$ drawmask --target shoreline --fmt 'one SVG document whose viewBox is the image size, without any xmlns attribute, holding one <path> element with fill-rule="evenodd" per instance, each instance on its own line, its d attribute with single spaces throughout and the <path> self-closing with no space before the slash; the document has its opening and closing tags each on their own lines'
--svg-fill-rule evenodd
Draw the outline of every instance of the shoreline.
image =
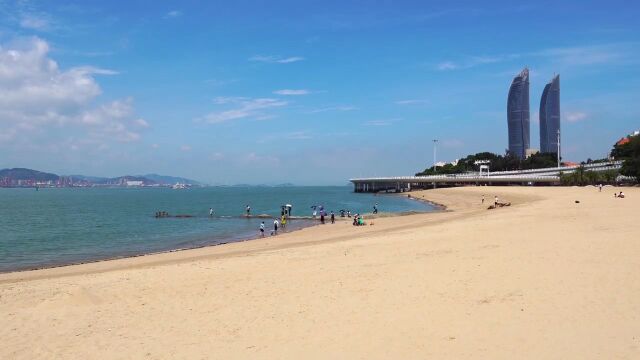
<svg viewBox="0 0 640 360">
<path fill-rule="evenodd" d="M 289 231 L 283 232 L 279 231 L 279 235 L 265 235 L 264 238 L 259 235 L 243 236 L 228 239 L 216 244 L 208 244 L 190 247 L 175 248 L 166 250 L 127 255 L 123 255 L 59 264 L 55 264 L 29 268 L 4 271 L 0 271 L 0 284 L 6 281 L 4 278 L 22 278 L 19 276 L 10 276 L 28 273 L 40 272 L 49 270 L 62 269 L 101 263 L 107 262 L 114 262 L 126 260 L 134 260 L 139 258 L 152 257 L 160 255 L 182 252 L 196 251 L 202 249 L 213 248 L 254 241 L 275 238 L 287 234 L 293 234 L 302 230 L 315 227 L 322 225 L 319 219 L 314 219 L 310 216 L 295 216 L 292 220 L 308 222 L 310 224 L 297 227 Z M 433 207 L 433 211 L 407 211 L 391 213 L 380 213 L 376 216 L 371 213 L 362 214 L 365 219 L 387 218 L 431 213 L 443 211 L 447 206 L 434 203 L 429 200 L 411 197 L 411 199 L 417 201 L 425 203 Z M 343 218 L 336 216 L 336 222 L 349 222 L 348 217 Z M 252 216 L 261 219 L 267 219 L 266 214 L 262 214 Z M 396 196 L 400 194 L 381 194 L 381 196 Z M 40 277 L 34 274 L 34 278 L 46 278 L 47 276 Z M 270 219 L 275 219 L 275 217 L 268 217 Z"/>
</svg>

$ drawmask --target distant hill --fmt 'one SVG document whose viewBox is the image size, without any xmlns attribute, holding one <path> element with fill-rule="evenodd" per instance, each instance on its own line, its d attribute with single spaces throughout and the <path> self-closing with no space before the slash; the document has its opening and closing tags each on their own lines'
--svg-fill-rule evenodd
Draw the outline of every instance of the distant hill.
<svg viewBox="0 0 640 360">
<path fill-rule="evenodd" d="M 0 169 L 0 186 L 25 186 L 19 181 L 44 182 L 58 182 L 57 186 L 69 186 L 83 182 L 91 185 L 112 186 L 127 186 L 127 182 L 132 181 L 140 181 L 145 185 L 172 185 L 176 183 L 190 184 L 196 186 L 204 186 L 206 185 L 197 181 L 181 177 L 165 176 L 155 174 L 141 175 L 133 176 L 129 175 L 111 178 L 80 175 L 70 175 L 60 176 L 58 175 L 25 168 L 14 168 L 10 169 Z"/>
<path fill-rule="evenodd" d="M 178 183 L 195 185 L 198 186 L 204 186 L 205 184 L 199 182 L 191 179 L 179 177 L 159 175 L 157 174 L 148 174 L 139 176 L 153 181 L 159 184 L 163 184 L 170 185 Z"/>
<path fill-rule="evenodd" d="M 23 168 L 14 168 L 10 169 L 4 169 L 0 170 L 0 178 L 5 178 L 5 177 L 16 180 L 23 180 L 46 181 L 57 181 L 59 178 L 59 176 L 55 174 L 42 172 L 35 170 Z"/>
</svg>

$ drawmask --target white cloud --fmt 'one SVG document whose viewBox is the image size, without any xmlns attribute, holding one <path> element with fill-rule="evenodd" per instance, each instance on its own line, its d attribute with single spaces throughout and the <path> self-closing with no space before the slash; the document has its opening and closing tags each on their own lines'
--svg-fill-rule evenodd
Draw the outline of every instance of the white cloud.
<svg viewBox="0 0 640 360">
<path fill-rule="evenodd" d="M 573 123 L 578 122 L 585 120 L 588 116 L 589 115 L 583 112 L 568 112 L 564 114 L 564 120 L 565 118 L 567 122 Z"/>
<path fill-rule="evenodd" d="M 35 146 L 42 147 L 68 143 L 74 146 L 103 146 L 112 141 L 129 142 L 140 138 L 139 130 L 149 125 L 145 120 L 134 117 L 133 99 L 116 100 L 102 105 L 94 105 L 97 97 L 101 94 L 101 89 L 93 76 L 98 75 L 114 75 L 115 71 L 88 66 L 75 67 L 64 70 L 49 56 L 49 46 L 45 40 L 35 37 L 18 40 L 9 45 L 0 46 L 0 133 L 6 134 L 0 139 L 6 144 L 12 142 L 16 146 Z"/>
<path fill-rule="evenodd" d="M 307 131 L 292 131 L 294 132 L 268 134 L 262 137 L 258 141 L 258 143 L 264 143 L 276 141 L 289 140 L 308 140 L 314 137 Z"/>
<path fill-rule="evenodd" d="M 250 152 L 240 159 L 244 162 L 252 164 L 259 164 L 269 166 L 277 166 L 280 164 L 280 160 L 278 157 L 269 155 L 259 155 L 254 152 Z"/>
<path fill-rule="evenodd" d="M 406 100 L 400 100 L 395 102 L 396 104 L 401 105 L 405 105 L 424 104 L 428 104 L 429 102 L 429 100 L 423 99 L 408 99 Z"/>
<path fill-rule="evenodd" d="M 268 56 L 260 55 L 256 55 L 249 58 L 249 61 L 258 62 L 271 63 L 275 63 L 284 64 L 298 62 L 306 59 L 303 57 L 297 56 L 285 57 L 269 55 Z"/>
<path fill-rule="evenodd" d="M 437 65 L 437 69 L 441 71 L 449 70 L 453 70 L 458 68 L 460 67 L 456 64 L 450 61 L 446 61 Z"/>
<path fill-rule="evenodd" d="M 331 111 L 350 111 L 357 110 L 357 107 L 348 105 L 344 106 L 337 106 L 321 108 L 315 109 L 308 112 L 310 113 L 319 113 Z"/>
<path fill-rule="evenodd" d="M 283 90 L 278 90 L 273 92 L 274 94 L 281 95 L 306 95 L 312 93 L 308 90 L 302 89 L 281 89 Z"/>
<path fill-rule="evenodd" d="M 264 113 L 265 110 L 286 106 L 289 102 L 278 99 L 268 98 L 225 97 L 218 97 L 213 100 L 215 104 L 219 105 L 234 106 L 230 109 L 212 112 L 196 120 L 213 124 L 220 123 L 247 118 L 253 118 L 257 120 L 263 120 L 274 116 Z"/>
<path fill-rule="evenodd" d="M 180 150 L 184 152 L 188 152 L 192 150 L 192 147 L 188 145 L 182 145 L 180 148 Z"/>
<path fill-rule="evenodd" d="M 47 17 L 43 15 L 29 14 L 24 14 L 20 20 L 20 26 L 25 29 L 41 31 L 46 31 L 50 29 L 51 25 L 50 21 Z"/>
<path fill-rule="evenodd" d="M 400 120 L 401 119 L 395 118 L 391 119 L 387 119 L 373 120 L 368 121 L 363 125 L 370 126 L 389 126 Z"/>
<path fill-rule="evenodd" d="M 485 55 L 477 56 L 472 56 L 465 59 L 459 62 L 447 61 L 439 63 L 436 67 L 438 71 L 444 71 L 462 69 L 467 69 L 482 65 L 503 62 L 503 61 L 515 59 L 521 56 L 518 54 L 508 54 L 506 55 L 501 55 L 489 56 Z"/>
<path fill-rule="evenodd" d="M 167 18 L 174 18 L 178 17 L 182 15 L 182 12 L 178 10 L 173 10 L 168 12 L 167 12 L 164 17 Z"/>
<path fill-rule="evenodd" d="M 225 158 L 225 155 L 223 153 L 219 152 L 214 152 L 210 157 L 211 160 L 217 161 L 221 160 Z"/>
<path fill-rule="evenodd" d="M 143 128 L 147 128 L 150 127 L 149 123 L 145 120 L 141 118 L 139 118 L 134 121 L 135 124 Z"/>
<path fill-rule="evenodd" d="M 580 46 L 560 48 L 552 48 L 533 53 L 535 55 L 549 58 L 552 62 L 561 63 L 565 65 L 590 65 L 608 63 L 623 59 L 624 46 L 621 44 L 610 44 L 606 45 L 586 46 Z"/>
<path fill-rule="evenodd" d="M 635 43 L 612 43 L 605 44 L 582 46 L 573 46 L 542 49 L 541 50 L 518 54 L 516 53 L 508 54 L 472 56 L 455 61 L 448 60 L 437 64 L 436 69 L 441 71 L 467 69 L 482 65 L 504 62 L 521 59 L 533 59 L 546 61 L 552 63 L 556 66 L 577 66 L 622 63 L 627 63 L 635 60 L 634 49 L 639 44 Z"/>
</svg>

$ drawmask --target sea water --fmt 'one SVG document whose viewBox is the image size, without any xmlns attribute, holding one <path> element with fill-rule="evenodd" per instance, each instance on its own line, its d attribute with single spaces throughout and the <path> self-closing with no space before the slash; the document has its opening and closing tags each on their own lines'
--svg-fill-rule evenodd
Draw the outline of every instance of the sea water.
<svg viewBox="0 0 640 360">
<path fill-rule="evenodd" d="M 246 205 L 250 205 L 252 215 L 266 214 L 279 218 L 281 205 L 292 204 L 292 216 L 310 217 L 313 211 L 312 206 L 322 205 L 327 212 L 334 211 L 338 218 L 340 209 L 349 210 L 353 213 L 371 213 L 376 202 L 380 212 L 433 211 L 433 206 L 402 196 L 353 193 L 352 187 L 210 187 L 174 190 L 167 188 L 70 188 L 14 189 L 0 188 L 0 272 L 46 267 L 187 248 L 192 248 L 250 239 L 257 236 L 260 222 L 264 220 L 268 235 L 273 226 L 273 219 L 243 218 Z M 316 220 L 291 220 L 287 226 L 288 231 L 317 223 Z M 184 218 L 155 218 L 156 211 L 165 211 L 172 215 L 190 215 Z M 209 208 L 214 209 L 214 217 L 209 216 Z"/>
</svg>

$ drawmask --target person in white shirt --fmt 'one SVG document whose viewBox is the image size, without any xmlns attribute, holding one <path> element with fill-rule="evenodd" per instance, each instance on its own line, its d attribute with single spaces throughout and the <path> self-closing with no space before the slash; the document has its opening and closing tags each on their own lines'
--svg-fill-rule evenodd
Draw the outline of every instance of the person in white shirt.
<svg viewBox="0 0 640 360">
<path fill-rule="evenodd" d="M 274 234 L 277 235 L 277 234 L 279 223 L 277 219 L 274 219 Z"/>
</svg>

